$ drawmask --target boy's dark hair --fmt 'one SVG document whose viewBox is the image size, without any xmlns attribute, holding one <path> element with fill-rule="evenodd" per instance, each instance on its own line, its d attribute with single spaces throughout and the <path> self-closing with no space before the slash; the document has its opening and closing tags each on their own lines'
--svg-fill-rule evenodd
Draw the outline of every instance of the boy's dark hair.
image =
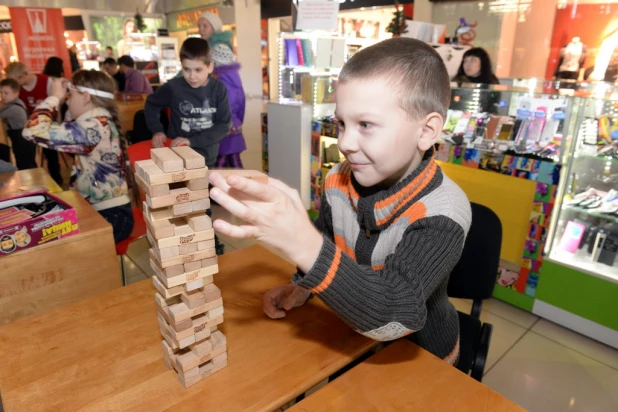
<svg viewBox="0 0 618 412">
<path fill-rule="evenodd" d="M 189 38 L 184 41 L 180 50 L 180 58 L 181 62 L 186 59 L 191 60 L 201 60 L 204 64 L 209 65 L 211 64 L 211 56 L 210 47 L 207 41 L 200 38 Z"/>
<path fill-rule="evenodd" d="M 135 68 L 135 64 L 134 59 L 127 55 L 122 55 L 118 60 L 118 64 L 120 65 L 124 65 L 131 68 Z"/>
<path fill-rule="evenodd" d="M 18 92 L 20 91 L 20 87 L 19 83 L 15 80 L 10 78 L 7 78 L 0 81 L 0 88 L 3 87 L 10 87 L 14 92 Z"/>
<path fill-rule="evenodd" d="M 64 64 L 62 59 L 56 56 L 52 56 L 47 60 L 42 73 L 48 76 L 57 77 L 57 78 L 64 77 Z"/>
<path fill-rule="evenodd" d="M 445 120 L 450 102 L 450 81 L 446 67 L 440 55 L 429 45 L 419 40 L 408 38 L 395 38 L 386 40 L 364 49 L 355 54 L 344 66 L 339 76 L 339 83 L 356 80 L 371 80 L 377 78 L 382 78 L 388 81 L 396 93 L 402 107 L 412 119 L 419 119 L 433 112 L 439 113 Z"/>
<path fill-rule="evenodd" d="M 104 60 L 102 64 L 105 65 L 114 65 L 114 66 L 118 64 L 117 61 L 113 58 L 109 57 Z"/>
<path fill-rule="evenodd" d="M 113 51 L 113 48 L 110 46 L 106 46 L 106 51 L 108 49 Z"/>
</svg>

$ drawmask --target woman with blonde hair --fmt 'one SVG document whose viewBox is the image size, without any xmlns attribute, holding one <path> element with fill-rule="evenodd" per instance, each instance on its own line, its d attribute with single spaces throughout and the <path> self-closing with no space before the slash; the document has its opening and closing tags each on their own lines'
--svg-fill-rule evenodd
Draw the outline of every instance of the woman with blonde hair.
<svg viewBox="0 0 618 412">
<path fill-rule="evenodd" d="M 122 35 L 122 39 L 117 42 L 117 48 L 118 56 L 130 55 L 131 47 L 129 44 L 131 41 L 131 34 L 135 32 L 135 20 L 132 18 L 127 18 L 123 24 Z"/>
</svg>

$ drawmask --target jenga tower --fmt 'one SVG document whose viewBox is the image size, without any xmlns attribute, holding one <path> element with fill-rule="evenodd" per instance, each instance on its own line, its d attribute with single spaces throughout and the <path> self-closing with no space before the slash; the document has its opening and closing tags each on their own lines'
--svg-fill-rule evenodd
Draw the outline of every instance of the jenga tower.
<svg viewBox="0 0 618 412">
<path fill-rule="evenodd" d="M 151 160 L 135 162 L 137 182 L 147 195 L 144 204 L 144 216 L 148 230 L 148 238 L 152 247 L 149 251 L 151 266 L 155 274 L 152 279 L 158 292 L 155 296 L 158 307 L 159 326 L 162 335 L 163 359 L 168 368 L 176 370 L 180 381 L 186 388 L 227 366 L 227 347 L 226 338 L 216 327 L 223 322 L 223 304 L 220 291 L 213 283 L 213 275 L 219 272 L 211 218 L 204 214 L 210 206 L 207 172 L 204 158 L 189 147 L 151 149 Z"/>
</svg>

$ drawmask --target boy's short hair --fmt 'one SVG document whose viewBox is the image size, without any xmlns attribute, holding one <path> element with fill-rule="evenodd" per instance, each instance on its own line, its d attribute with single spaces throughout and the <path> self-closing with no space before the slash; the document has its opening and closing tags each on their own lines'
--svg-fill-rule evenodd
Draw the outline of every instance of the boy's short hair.
<svg viewBox="0 0 618 412">
<path fill-rule="evenodd" d="M 430 113 L 437 112 L 446 120 L 447 111 L 450 104 L 450 81 L 446 67 L 440 55 L 429 45 L 419 40 L 408 38 L 396 38 L 387 40 L 361 50 L 352 57 L 344 66 L 339 76 L 339 83 L 356 80 L 369 80 L 377 78 L 382 78 L 389 82 L 399 99 L 400 105 L 412 119 L 419 119 Z"/>
<path fill-rule="evenodd" d="M 122 55 L 118 60 L 118 64 L 120 65 L 124 65 L 131 68 L 135 68 L 135 64 L 134 59 L 127 55 Z"/>
<path fill-rule="evenodd" d="M 19 77 L 28 73 L 28 70 L 25 64 L 21 62 L 13 62 L 6 66 L 5 71 L 6 75 L 13 78 Z"/>
<path fill-rule="evenodd" d="M 211 64 L 211 52 L 210 47 L 207 41 L 200 38 L 189 38 L 184 41 L 180 50 L 180 60 L 199 60 L 203 62 L 204 64 L 209 65 Z"/>
<path fill-rule="evenodd" d="M 116 60 L 113 58 L 109 57 L 105 59 L 102 64 L 105 65 L 111 65 L 116 66 L 118 64 Z"/>
<path fill-rule="evenodd" d="M 20 91 L 20 87 L 19 83 L 15 80 L 10 78 L 7 78 L 0 81 L 0 88 L 5 87 L 10 87 L 14 92 L 18 92 Z"/>
</svg>

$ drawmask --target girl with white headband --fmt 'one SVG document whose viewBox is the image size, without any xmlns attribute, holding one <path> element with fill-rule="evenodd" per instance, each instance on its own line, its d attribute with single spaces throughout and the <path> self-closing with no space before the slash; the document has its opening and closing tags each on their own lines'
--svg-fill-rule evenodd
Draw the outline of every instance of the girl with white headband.
<svg viewBox="0 0 618 412">
<path fill-rule="evenodd" d="M 115 81 L 104 72 L 80 70 L 74 73 L 70 82 L 64 79 L 53 79 L 50 96 L 37 106 L 24 127 L 23 137 L 45 148 L 77 154 L 71 175 L 71 185 L 112 225 L 114 237 L 116 243 L 130 235 L 134 222 L 127 185 L 125 169 L 126 152 L 118 117 L 118 109 L 114 99 Z M 66 98 L 67 88 L 69 96 L 67 101 L 70 118 L 76 120 L 59 123 L 54 120 L 58 118 L 58 109 Z"/>
</svg>

